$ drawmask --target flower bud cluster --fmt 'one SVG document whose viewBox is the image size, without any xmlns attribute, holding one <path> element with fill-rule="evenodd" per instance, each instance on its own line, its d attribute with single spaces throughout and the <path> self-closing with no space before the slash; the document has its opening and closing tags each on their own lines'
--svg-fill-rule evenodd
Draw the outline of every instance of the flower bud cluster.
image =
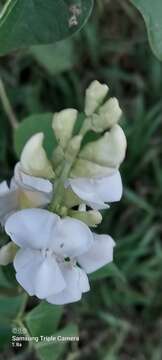
<svg viewBox="0 0 162 360">
<path fill-rule="evenodd" d="M 119 201 L 122 195 L 122 183 L 119 168 L 124 159 L 126 150 L 126 140 L 123 130 L 118 124 L 121 115 L 121 111 L 117 99 L 113 98 L 105 100 L 108 93 L 108 86 L 94 80 L 86 91 L 84 115 L 84 120 L 78 132 L 78 112 L 74 109 L 66 109 L 54 114 L 52 124 L 54 135 L 57 140 L 57 145 L 53 151 L 52 159 L 48 159 L 47 155 L 43 146 L 44 134 L 40 132 L 32 136 L 25 145 L 20 156 L 20 160 L 16 165 L 9 187 L 5 181 L 0 184 L 0 221 L 6 232 L 12 240 L 0 249 L 0 264 L 5 265 L 13 261 L 17 280 L 24 289 L 32 296 L 34 295 L 41 299 L 45 299 L 51 304 L 65 304 L 80 300 L 83 293 L 89 291 L 90 287 L 87 274 L 94 272 L 112 261 L 115 242 L 109 235 L 98 235 L 92 230 L 103 221 L 100 210 L 109 208 L 111 203 Z M 97 139 L 93 140 L 87 136 L 89 131 L 97 135 Z"/>
</svg>

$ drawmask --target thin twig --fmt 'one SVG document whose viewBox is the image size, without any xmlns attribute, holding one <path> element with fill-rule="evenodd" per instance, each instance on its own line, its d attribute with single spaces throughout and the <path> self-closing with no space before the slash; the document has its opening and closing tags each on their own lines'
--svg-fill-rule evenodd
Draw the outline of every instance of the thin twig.
<svg viewBox="0 0 162 360">
<path fill-rule="evenodd" d="M 4 84 L 1 78 L 0 79 L 0 99 L 1 99 L 4 110 L 13 129 L 16 129 L 18 126 L 18 121 L 14 112 L 11 105 L 6 92 Z"/>
</svg>

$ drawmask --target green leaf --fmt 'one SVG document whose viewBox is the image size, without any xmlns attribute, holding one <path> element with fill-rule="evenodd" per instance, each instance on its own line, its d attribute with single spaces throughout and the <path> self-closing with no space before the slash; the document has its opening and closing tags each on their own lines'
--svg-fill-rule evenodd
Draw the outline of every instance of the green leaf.
<svg viewBox="0 0 162 360">
<path fill-rule="evenodd" d="M 13 320 L 18 314 L 21 308 L 23 301 L 24 303 L 25 294 L 21 295 L 20 295 L 13 297 L 0 297 L 0 318 L 6 320 Z"/>
<path fill-rule="evenodd" d="M 51 157 L 52 153 L 53 150 L 57 143 L 52 128 L 52 120 L 53 114 L 49 113 L 45 113 L 47 114 L 40 114 L 32 115 L 26 118 L 21 122 L 19 127 L 15 130 L 14 137 L 14 145 L 17 156 L 19 157 L 24 146 L 28 139 L 34 134 L 38 132 L 43 132 L 45 136 L 44 141 L 44 147 L 46 151 L 48 156 Z"/>
<path fill-rule="evenodd" d="M 8 0 L 1 13 L 0 18 L 0 55 L 3 55 L 11 51 L 16 49 L 28 47 L 32 45 L 45 44 L 53 43 L 69 36 L 81 29 L 87 20 L 91 12 L 93 5 L 93 0 Z M 77 17 L 76 15 L 77 24 L 71 26 L 70 24 L 73 13 L 70 6 L 77 6 Z"/>
<path fill-rule="evenodd" d="M 154 0 L 156 1 L 150 0 L 130 0 L 138 10 L 139 10 L 143 17 L 146 25 L 149 39 L 150 45 L 154 53 L 159 59 L 160 60 L 162 60 L 162 1 L 160 0 Z"/>
<path fill-rule="evenodd" d="M 35 46 L 30 49 L 30 52 L 40 65 L 47 71 L 52 75 L 58 74 L 64 71 L 66 71 L 70 69 L 75 65 L 76 61 L 76 53 L 74 49 L 74 44 L 72 40 L 73 39 L 67 39 L 67 40 L 56 43 L 57 44 L 42 46 Z"/>
<path fill-rule="evenodd" d="M 57 360 L 61 355 L 63 353 L 68 341 L 60 341 L 59 338 L 62 337 L 78 337 L 78 329 L 76 325 L 74 324 L 70 324 L 67 326 L 62 330 L 61 330 L 53 335 L 56 339 L 55 343 L 54 341 L 49 342 L 47 341 L 43 342 L 39 342 L 36 346 L 36 349 L 41 360 L 47 360 L 51 359 L 51 353 L 52 355 L 52 360 Z"/>
<path fill-rule="evenodd" d="M 2 350 L 5 346 L 9 344 L 11 340 L 11 329 L 10 322 L 9 324 L 6 320 L 2 319 L 1 318 L 0 327 L 0 350 Z"/>
<path fill-rule="evenodd" d="M 49 304 L 46 302 L 41 302 L 41 304 L 40 304 L 27 314 L 25 318 L 25 321 L 29 329 L 32 336 L 40 336 L 42 335 L 47 336 L 52 334 L 56 331 L 63 312 L 62 307 L 60 306 L 56 306 Z"/>
<path fill-rule="evenodd" d="M 0 345 L 0 349 L 3 349 L 4 346 L 9 344 L 11 340 L 12 332 L 12 327 L 14 323 L 14 319 L 18 316 L 19 312 L 20 311 L 25 298 L 25 294 L 21 295 L 19 295 L 14 297 L 0 296 L 0 340 L 1 338 Z"/>
</svg>

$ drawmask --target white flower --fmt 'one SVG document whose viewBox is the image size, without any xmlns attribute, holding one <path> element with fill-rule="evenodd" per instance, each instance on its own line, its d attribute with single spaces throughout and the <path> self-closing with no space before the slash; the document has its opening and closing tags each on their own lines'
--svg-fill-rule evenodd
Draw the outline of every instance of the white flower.
<svg viewBox="0 0 162 360">
<path fill-rule="evenodd" d="M 75 219 L 67 217 L 62 219 L 57 215 L 42 209 L 25 209 L 14 214 L 7 220 L 5 228 L 6 232 L 17 245 L 21 248 L 17 253 L 14 262 L 14 266 L 16 270 L 16 277 L 18 281 L 27 292 L 31 295 L 35 295 L 42 299 L 47 299 L 48 302 L 55 304 L 63 304 L 73 302 L 80 300 L 83 293 L 89 291 L 89 283 L 86 273 L 90 273 L 112 261 L 114 242 L 108 235 L 99 235 L 93 234 L 85 224 Z"/>
<path fill-rule="evenodd" d="M 116 202 L 120 200 L 122 196 L 122 192 L 123 190 L 121 177 L 119 171 L 117 171 L 112 175 L 104 177 L 88 178 L 81 178 L 69 179 L 66 185 L 70 185 L 74 193 L 88 205 L 92 208 L 95 209 L 105 209 L 110 207 L 104 203 L 107 203 Z"/>
<path fill-rule="evenodd" d="M 24 173 L 22 170 L 21 164 L 17 162 L 14 172 L 14 176 L 11 181 L 10 186 L 8 186 L 6 180 L 0 184 L 0 222 L 3 226 L 9 216 L 14 212 L 22 208 L 29 207 L 38 207 L 47 205 L 50 202 L 52 194 L 52 184 L 47 180 L 36 177 L 30 176 Z"/>
</svg>

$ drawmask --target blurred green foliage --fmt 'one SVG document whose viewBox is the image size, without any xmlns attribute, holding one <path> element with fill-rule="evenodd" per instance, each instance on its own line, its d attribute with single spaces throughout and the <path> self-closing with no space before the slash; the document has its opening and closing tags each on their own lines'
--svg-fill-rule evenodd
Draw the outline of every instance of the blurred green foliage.
<svg viewBox="0 0 162 360">
<path fill-rule="evenodd" d="M 115 260 L 113 264 L 102 270 L 103 279 L 98 279 L 97 273 L 92 276 L 91 291 L 77 304 L 69 305 L 60 311 L 59 334 L 69 328 L 66 333 L 75 335 L 77 331 L 74 324 L 79 326 L 80 343 L 71 343 L 61 351 L 55 346 L 49 353 L 49 348 L 44 350 L 45 357 L 53 359 L 58 350 L 58 358 L 70 360 L 78 359 L 115 360 L 161 360 L 162 356 L 162 244 L 161 239 L 162 227 L 161 223 L 162 213 L 162 142 L 161 138 L 162 122 L 162 65 L 153 55 L 149 47 L 143 22 L 138 12 L 131 6 L 129 1 L 98 0 L 96 4 L 93 16 L 84 29 L 70 40 L 72 44 L 71 67 L 67 56 L 67 68 L 63 57 L 63 65 L 60 72 L 61 56 L 58 72 L 56 66 L 54 54 L 52 72 L 50 53 L 58 50 L 49 48 L 49 52 L 45 57 L 41 48 L 35 51 L 31 50 L 13 54 L 0 59 L 0 74 L 6 86 L 7 92 L 19 121 L 30 115 L 46 112 L 54 112 L 66 107 L 76 107 L 82 112 L 83 106 L 84 90 L 93 78 L 108 83 L 112 94 L 119 98 L 124 114 L 121 123 L 127 133 L 128 145 L 127 157 L 121 170 L 125 189 L 124 196 L 120 204 L 114 204 L 104 215 L 104 220 L 98 231 L 111 234 L 116 241 Z M 13 151 L 13 138 L 11 128 L 3 109 L 0 104 L 0 179 L 10 178 L 17 158 Z M 9 308 L 8 301 L 12 304 L 11 312 L 18 308 L 12 301 L 20 291 L 13 283 L 13 270 L 9 267 L 0 271 L 0 301 Z M 10 337 L 7 319 L 0 322 L 1 342 L 3 349 L 2 357 L 14 359 L 28 359 L 28 353 L 25 347 L 23 353 L 7 347 Z M 37 303 L 35 299 L 30 299 L 27 305 L 28 316 L 22 321 L 30 332 L 30 317 L 35 316 L 33 308 Z M 43 333 L 42 317 L 39 322 Z M 32 359 L 36 359 L 35 353 L 31 352 Z M 6 241 L 2 233 L 2 242 Z"/>
</svg>

